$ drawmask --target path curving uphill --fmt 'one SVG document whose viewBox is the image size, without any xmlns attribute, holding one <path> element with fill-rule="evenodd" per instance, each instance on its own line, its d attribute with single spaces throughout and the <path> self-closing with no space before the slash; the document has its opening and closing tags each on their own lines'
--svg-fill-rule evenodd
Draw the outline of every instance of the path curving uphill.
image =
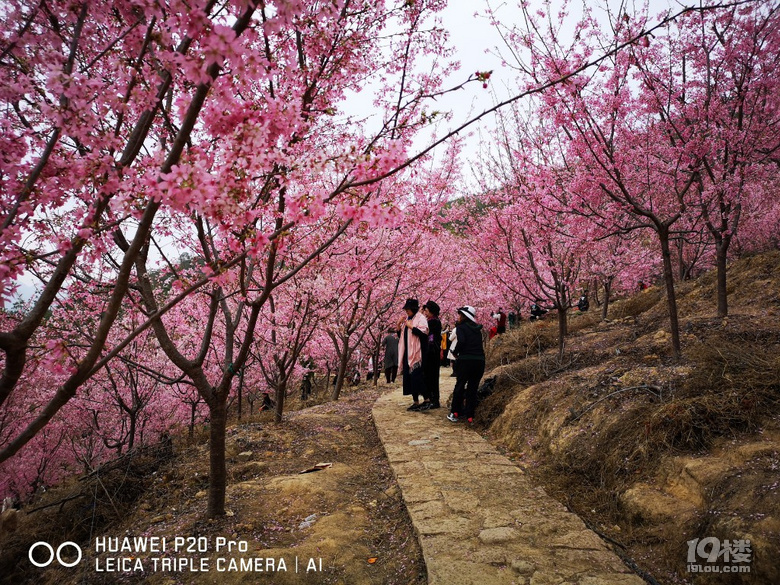
<svg viewBox="0 0 780 585">
<path fill-rule="evenodd" d="M 423 551 L 430 585 L 535 585 L 558 584 L 605 585 L 642 585 L 644 581 L 628 569 L 594 532 L 586 528 L 582 520 L 546 494 L 542 488 L 533 486 L 523 471 L 464 423 L 452 423 L 446 420 L 446 408 L 424 412 L 406 412 L 411 400 L 396 387 L 379 397 L 373 408 L 374 421 L 402 493 Z M 441 377 L 442 397 L 452 390 L 454 378 Z"/>
</svg>

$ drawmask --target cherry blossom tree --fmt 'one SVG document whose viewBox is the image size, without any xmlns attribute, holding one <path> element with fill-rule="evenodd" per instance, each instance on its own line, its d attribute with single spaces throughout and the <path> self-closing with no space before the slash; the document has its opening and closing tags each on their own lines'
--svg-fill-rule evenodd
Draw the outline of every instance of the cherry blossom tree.
<svg viewBox="0 0 780 585">
<path fill-rule="evenodd" d="M 336 360 L 336 384 L 331 395 L 335 401 L 339 398 L 347 373 L 349 363 L 356 349 L 361 346 L 369 331 L 384 324 L 397 303 L 402 276 L 402 267 L 405 254 L 414 249 L 415 240 L 401 247 L 396 240 L 394 232 L 388 229 L 367 230 L 365 225 L 340 241 L 338 246 L 329 251 L 330 259 L 322 258 L 330 268 L 320 276 L 330 292 L 330 301 L 323 327 L 331 342 Z"/>
<path fill-rule="evenodd" d="M 0 390 L 0 403 L 16 388 L 26 363 L 26 345 L 78 266 L 94 265 L 107 253 L 118 257 L 102 277 L 114 284 L 91 344 L 37 418 L 4 448 L 0 457 L 7 458 L 29 441 L 75 393 L 77 388 L 122 349 L 123 342 L 104 354 L 105 341 L 124 299 L 134 269 L 143 295 L 143 307 L 159 340 L 167 338 L 159 316 L 214 278 L 256 254 L 274 258 L 282 245 L 278 242 L 296 222 L 318 221 L 327 205 L 343 194 L 338 212 L 349 223 L 371 196 L 369 185 L 403 163 L 404 140 L 423 123 L 415 113 L 436 78 L 413 69 L 413 60 L 432 49 L 445 50 L 438 31 L 423 31 L 427 14 L 441 6 L 435 2 L 410 2 L 398 10 L 373 2 L 324 3 L 306 7 L 279 1 L 274 5 L 222 6 L 213 1 L 200 8 L 156 5 L 116 12 L 107 5 L 84 5 L 75 13 L 64 6 L 12 7 L 8 21 L 25 23 L 15 33 L 8 32 L 5 75 L 18 95 L 8 99 L 19 106 L 4 118 L 10 151 L 16 155 L 4 172 L 5 192 L 12 194 L 5 209 L 4 261 L 6 285 L 33 261 L 47 284 L 28 314 L 0 339 L 6 356 Z M 147 266 L 150 253 L 165 245 L 150 239 L 153 225 L 159 237 L 174 237 L 188 218 L 210 271 L 182 288 L 163 305 L 156 304 Z M 381 129 L 372 137 L 344 131 L 350 121 L 339 117 L 336 105 L 347 90 L 359 88 L 367 74 L 401 77 L 394 98 L 383 92 L 376 106 L 389 112 Z M 208 289 L 210 313 L 225 313 L 226 336 L 231 340 L 242 314 L 247 326 L 233 366 L 238 369 L 245 362 L 258 312 L 273 288 L 265 285 L 256 297 L 227 311 L 218 287 Z M 49 77 L 24 69 L 29 62 L 45 66 L 46 61 L 21 57 L 31 47 L 22 37 L 41 33 L 45 42 L 35 47 L 39 55 L 54 55 L 64 45 L 70 49 Z M 355 52 L 379 34 L 395 18 L 405 32 L 393 38 L 387 51 Z M 76 88 L 88 87 L 99 95 L 114 96 L 106 81 L 127 89 L 112 101 L 91 100 L 91 91 L 75 94 Z M 40 246 L 30 251 L 19 246 L 26 232 L 34 230 Z M 84 171 L 67 173 L 68 181 L 57 181 L 57 169 L 74 168 L 74 156 Z M 166 342 L 162 349 L 186 369 L 192 366 Z M 227 371 L 217 388 L 223 404 L 232 374 Z M 390 58 L 394 42 L 405 45 L 407 59 Z M 219 494 L 210 497 L 209 514 L 222 513 Z M 353 137 L 341 151 L 331 137 Z M 209 397 L 213 386 L 194 372 Z M 137 56 L 128 70 L 124 56 L 132 50 Z M 220 412 L 211 417 L 213 430 L 222 424 Z M 205 252 L 219 240 L 219 255 Z M 274 260 L 264 275 L 273 279 Z M 322 179 L 303 182 L 315 173 Z M 61 239 L 70 229 L 76 236 Z M 219 468 L 211 475 L 219 482 Z"/>
<path fill-rule="evenodd" d="M 679 330 L 674 285 L 672 242 L 677 244 L 679 270 L 686 272 L 685 243 L 703 243 L 690 231 L 705 225 L 716 246 L 719 270 L 719 313 L 726 315 L 725 261 L 730 239 L 737 228 L 749 176 L 761 181 L 759 167 L 777 142 L 772 133 L 776 129 L 772 82 L 765 72 L 774 69 L 777 7 L 714 3 L 688 10 L 655 26 L 644 12 L 607 12 L 609 26 L 603 27 L 587 9 L 569 45 L 559 35 L 567 10 L 556 16 L 534 14 L 527 8 L 522 9 L 524 25 L 506 32 L 517 67 L 537 85 L 567 76 L 567 83 L 556 84 L 542 94 L 541 115 L 569 139 L 568 158 L 580 178 L 570 189 L 580 200 L 574 206 L 604 228 L 619 233 L 648 228 L 654 231 L 660 243 L 674 351 L 679 356 Z M 593 75 L 583 73 L 582 65 L 605 47 L 611 48 Z"/>
<path fill-rule="evenodd" d="M 604 293 L 599 300 L 601 307 L 601 320 L 607 320 L 610 302 L 614 292 L 626 294 L 636 291 L 639 282 L 651 282 L 655 267 L 652 259 L 653 255 L 648 246 L 643 245 L 642 241 L 615 236 L 602 239 L 596 238 L 585 244 L 586 258 L 583 263 L 583 272 L 587 280 L 593 279 Z"/>
<path fill-rule="evenodd" d="M 5 87 L 3 123 L 2 214 L 0 248 L 2 271 L 0 289 L 4 295 L 13 290 L 15 278 L 26 270 L 41 277 L 42 286 L 26 313 L 0 336 L 4 358 L 0 389 L 0 406 L 18 388 L 28 364 L 30 342 L 67 293 L 68 284 L 89 276 L 95 286 L 109 291 L 95 321 L 89 344 L 58 382 L 57 391 L 38 412 L 37 418 L 0 450 L 0 460 L 6 460 L 32 439 L 75 394 L 77 389 L 107 362 L 103 351 L 128 289 L 132 270 L 147 241 L 164 200 L 157 180 L 176 168 L 190 139 L 210 89 L 222 70 L 223 56 L 234 54 L 254 19 L 255 3 L 237 8 L 235 17 L 214 1 L 200 6 L 146 4 L 115 6 L 111 3 L 19 2 L 4 8 L 3 45 L 0 73 Z M 114 262 L 102 266 L 103 255 L 111 253 Z M 119 237 L 126 246 L 114 246 L 111 239 Z M 122 235 L 124 228 L 133 235 L 128 242 Z M 290 18 L 280 10 L 277 19 Z"/>
<path fill-rule="evenodd" d="M 275 394 L 275 421 L 281 423 L 285 400 L 293 374 L 300 368 L 300 360 L 302 353 L 313 337 L 322 318 L 321 307 L 315 291 L 306 288 L 306 284 L 297 279 L 292 280 L 289 286 L 279 288 L 275 294 L 269 297 L 269 310 L 260 320 L 254 346 L 250 351 L 268 386 Z"/>
<path fill-rule="evenodd" d="M 750 3 L 744 6 L 736 5 L 716 11 L 691 12 L 651 40 L 631 47 L 629 53 L 641 83 L 643 103 L 663 121 L 668 147 L 683 152 L 688 162 L 687 174 L 696 182 L 692 204 L 715 246 L 718 316 L 725 317 L 728 313 L 726 286 L 726 263 L 730 246 L 740 227 L 744 204 L 754 193 L 754 186 L 766 182 L 769 158 L 780 142 L 777 94 L 780 90 L 776 73 L 780 50 L 780 13 L 777 6 L 770 3 Z"/>
<path fill-rule="evenodd" d="M 534 196 L 519 196 L 508 192 L 507 197 L 516 203 L 499 205 L 490 211 L 484 220 L 478 224 L 475 230 L 480 236 L 472 241 L 474 257 L 482 270 L 493 281 L 499 283 L 508 295 L 553 308 L 558 311 L 559 334 L 558 357 L 562 359 L 567 331 L 567 312 L 571 305 L 571 292 L 576 286 L 584 257 L 580 240 L 572 234 L 567 223 L 573 218 L 564 214 L 552 214 L 534 202 Z M 542 219 L 543 214 L 549 215 Z"/>
</svg>

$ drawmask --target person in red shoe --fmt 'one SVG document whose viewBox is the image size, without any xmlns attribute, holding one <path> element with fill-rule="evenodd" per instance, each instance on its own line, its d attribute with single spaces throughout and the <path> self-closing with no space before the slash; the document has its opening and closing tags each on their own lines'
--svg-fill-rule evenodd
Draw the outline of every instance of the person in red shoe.
<svg viewBox="0 0 780 585">
<path fill-rule="evenodd" d="M 453 391 L 451 411 L 447 418 L 454 423 L 463 420 L 472 421 L 477 401 L 477 392 L 485 367 L 485 356 L 482 338 L 482 326 L 477 323 L 475 309 L 470 306 L 465 306 L 458 309 L 458 321 L 456 327 L 456 342 L 451 350 L 456 359 L 455 365 L 456 383 Z"/>
</svg>

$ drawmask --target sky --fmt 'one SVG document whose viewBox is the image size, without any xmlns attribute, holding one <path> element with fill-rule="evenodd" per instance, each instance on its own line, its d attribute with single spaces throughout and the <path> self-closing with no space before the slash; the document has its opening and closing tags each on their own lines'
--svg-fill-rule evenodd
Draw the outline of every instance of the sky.
<svg viewBox="0 0 780 585">
<path fill-rule="evenodd" d="M 460 62 L 460 69 L 451 77 L 449 85 L 456 85 L 477 71 L 492 71 L 489 89 L 483 89 L 477 82 L 464 89 L 441 98 L 441 109 L 454 112 L 450 126 L 457 126 L 494 105 L 495 92 L 503 93 L 503 84 L 509 70 L 502 66 L 500 57 L 496 55 L 500 42 L 497 32 L 484 15 L 486 3 L 481 1 L 457 0 L 449 0 L 447 8 L 441 12 L 442 25 L 449 31 L 451 43 L 455 50 L 454 59 Z M 461 161 L 464 167 L 465 189 L 469 189 L 471 173 L 469 167 L 479 159 L 480 145 L 480 135 L 489 137 L 494 126 L 494 116 L 489 116 L 467 130 Z"/>
<path fill-rule="evenodd" d="M 493 71 L 489 89 L 484 90 L 477 83 L 459 92 L 449 94 L 440 100 L 441 109 L 454 112 L 449 127 L 453 128 L 510 96 L 518 93 L 514 70 L 502 64 L 501 54 L 507 53 L 499 34 L 484 15 L 488 5 L 487 0 L 449 0 L 448 5 L 441 13 L 442 25 L 449 31 L 451 43 L 455 50 L 454 59 L 461 63 L 460 69 L 449 78 L 444 87 L 457 85 L 476 71 Z M 581 12 L 580 7 L 584 4 L 594 9 L 595 18 L 606 20 L 605 2 L 616 13 L 622 5 L 627 5 L 630 11 L 648 6 L 650 16 L 655 16 L 669 9 L 678 10 L 689 3 L 676 0 L 583 0 L 571 2 L 570 19 L 572 25 Z M 494 115 L 489 115 L 468 130 L 471 136 L 465 143 L 461 158 L 463 169 L 463 190 L 474 190 L 477 186 L 470 167 L 479 161 L 481 151 L 489 146 L 495 126 Z M 498 10 L 498 14 L 507 20 L 502 22 L 507 26 L 519 15 L 518 0 L 490 0 L 490 5 Z M 547 9 L 545 0 L 528 0 L 532 11 Z M 564 2 L 560 0 L 549 0 L 551 11 L 557 13 Z"/>
<path fill-rule="evenodd" d="M 449 76 L 444 83 L 442 89 L 447 89 L 460 85 L 477 71 L 494 71 L 495 79 L 500 79 L 501 59 L 487 51 L 496 47 L 499 38 L 495 30 L 484 16 L 476 16 L 477 11 L 483 14 L 488 4 L 483 0 L 449 0 L 446 8 L 436 15 L 441 21 L 437 26 L 443 26 L 450 34 L 450 44 L 455 50 L 451 59 L 460 63 L 460 68 Z M 460 90 L 441 96 L 426 109 L 452 113 L 452 120 L 439 122 L 435 129 L 440 136 L 493 106 L 495 84 L 484 90 L 480 84 L 474 82 Z M 344 113 L 366 125 L 368 133 L 380 127 L 383 121 L 373 105 L 374 96 L 384 89 L 377 84 L 367 83 L 359 93 L 348 93 L 342 107 Z M 467 131 L 475 134 L 467 141 L 466 154 L 462 159 L 466 162 L 477 159 L 479 137 L 477 133 L 484 124 L 476 124 Z M 414 142 L 415 149 L 411 155 L 423 149 L 431 142 L 431 132 L 422 131 Z M 436 157 L 443 155 L 446 147 L 442 145 L 435 150 L 432 164 L 436 164 Z M 430 66 L 430 62 L 422 64 L 426 68 Z M 488 127 L 492 127 L 491 120 L 487 120 Z"/>
<path fill-rule="evenodd" d="M 454 123 L 462 122 L 472 115 L 480 113 L 493 105 L 493 98 L 491 94 L 506 79 L 507 69 L 502 67 L 501 59 L 494 54 L 499 47 L 500 41 L 496 31 L 484 16 L 475 16 L 475 11 L 484 12 L 485 3 L 465 0 L 450 0 L 447 7 L 441 14 L 443 26 L 449 31 L 451 43 L 455 50 L 455 59 L 461 63 L 460 69 L 450 80 L 453 85 L 463 80 L 477 71 L 494 71 L 490 83 L 491 87 L 486 90 L 476 83 L 462 91 L 442 97 L 442 105 L 452 108 L 455 113 Z"/>
</svg>

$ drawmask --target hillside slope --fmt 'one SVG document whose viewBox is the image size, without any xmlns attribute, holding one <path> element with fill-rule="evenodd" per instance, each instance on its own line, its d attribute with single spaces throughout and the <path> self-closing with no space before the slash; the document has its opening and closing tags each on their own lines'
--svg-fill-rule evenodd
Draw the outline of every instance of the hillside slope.
<svg viewBox="0 0 780 585">
<path fill-rule="evenodd" d="M 0 583 L 83 584 L 144 583 L 168 585 L 175 583 L 267 583 L 276 585 L 356 583 L 382 585 L 409 585 L 426 582 L 422 554 L 395 480 L 371 419 L 371 408 L 380 392 L 367 384 L 359 388 L 347 388 L 340 400 L 288 412 L 282 424 L 274 424 L 271 411 L 229 426 L 227 446 L 228 466 L 227 516 L 216 520 L 204 520 L 208 479 L 207 429 L 201 429 L 192 442 L 185 436 L 176 437 L 172 452 L 161 458 L 147 452 L 115 461 L 90 477 L 73 479 L 50 491 L 19 514 L 17 530 L 0 535 Z M 83 548 L 83 560 L 73 569 L 58 567 L 56 561 L 46 568 L 35 568 L 28 560 L 28 548 L 39 540 L 56 544 L 71 540 Z M 122 539 L 126 536 L 167 538 L 167 547 L 162 553 L 95 551 L 100 538 Z M 230 561 L 261 559 L 250 571 L 232 570 Z M 128 558 L 130 571 L 109 571 L 113 558 Z M 162 570 L 164 560 L 190 559 L 186 565 Z M 227 545 L 217 550 L 218 538 L 238 543 L 228 551 Z M 72 547 L 63 552 L 66 562 L 74 562 Z M 303 473 L 320 463 L 332 464 L 318 471 Z M 40 547 L 35 556 L 44 563 L 47 552 Z M 327 400 L 326 390 L 320 389 L 315 400 Z M 183 545 L 175 549 L 175 537 L 185 538 Z M 208 571 L 199 570 L 201 561 L 208 563 Z M 142 562 L 143 570 L 135 569 L 136 558 Z M 286 570 L 278 569 L 283 558 Z M 246 551 L 236 548 L 245 542 Z"/>
<path fill-rule="evenodd" d="M 717 320 L 713 272 L 678 286 L 683 356 L 679 361 L 671 357 L 665 299 L 657 288 L 648 289 L 611 307 L 608 322 L 598 322 L 597 311 L 573 316 L 563 364 L 557 361 L 554 349 L 557 323 L 529 323 L 490 342 L 489 362 L 497 379 L 496 390 L 482 405 L 477 420 L 493 439 L 518 458 L 545 487 L 615 545 L 616 549 L 661 583 L 780 583 L 780 406 L 780 253 L 774 252 L 734 262 L 729 271 L 730 317 Z M 710 537 L 732 541 L 751 540 L 750 574 L 698 575 L 687 570 L 688 540 Z"/>
<path fill-rule="evenodd" d="M 527 323 L 488 343 L 488 376 L 497 377 L 496 390 L 477 410 L 477 425 L 538 483 L 577 514 L 643 576 L 661 583 L 780 583 L 780 379 L 780 251 L 741 260 L 730 267 L 730 317 L 715 319 L 714 273 L 678 286 L 684 358 L 672 359 L 663 294 L 655 287 L 612 305 L 608 321 L 600 323 L 598 311 L 573 315 L 563 363 L 556 358 L 556 322 Z M 284 424 L 276 425 L 268 412 L 229 427 L 229 516 L 215 521 L 203 521 L 208 467 L 205 428 L 193 440 L 178 435 L 171 451 L 157 448 L 115 461 L 88 477 L 72 479 L 45 494 L 17 515 L 15 531 L 0 531 L 0 583 L 207 583 L 218 582 L 414 584 L 426 581 L 422 553 L 369 412 L 380 391 L 365 387 L 348 390 L 339 402 L 307 407 L 293 398 Z M 125 536 L 206 537 L 211 547 L 203 556 L 215 561 L 214 543 L 218 537 L 250 543 L 249 557 L 323 559 L 323 570 L 312 574 L 239 572 L 203 573 L 189 571 L 107 573 L 96 570 L 95 538 Z M 709 537 L 752 542 L 750 574 L 695 575 L 687 571 L 688 541 Z M 26 553 L 35 541 L 60 542 L 74 540 L 84 549 L 84 561 L 77 569 L 31 567 Z M 333 465 L 308 475 L 299 472 L 323 461 Z M 322 388 L 317 400 L 328 400 Z"/>
</svg>

